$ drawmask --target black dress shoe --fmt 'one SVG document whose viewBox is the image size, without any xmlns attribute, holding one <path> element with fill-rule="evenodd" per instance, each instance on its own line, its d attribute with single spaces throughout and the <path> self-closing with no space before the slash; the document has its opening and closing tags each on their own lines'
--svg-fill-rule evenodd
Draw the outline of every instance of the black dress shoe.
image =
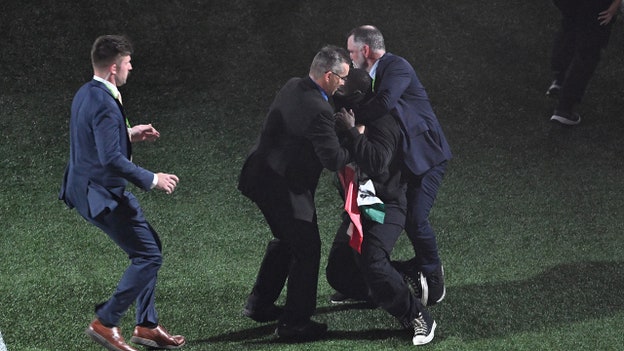
<svg viewBox="0 0 624 351">
<path fill-rule="evenodd" d="M 310 320 L 302 324 L 291 324 L 279 323 L 275 331 L 275 335 L 284 340 L 301 341 L 310 341 L 319 339 L 324 336 L 327 331 L 327 325 L 323 323 L 320 323 Z"/>
<path fill-rule="evenodd" d="M 283 313 L 283 308 L 277 306 L 272 304 L 265 307 L 257 308 L 246 305 L 242 312 L 243 315 L 250 318 L 255 321 L 263 323 L 266 322 L 275 321 L 279 319 Z"/>
<path fill-rule="evenodd" d="M 361 297 L 352 297 L 344 294 L 340 292 L 336 292 L 330 296 L 330 303 L 336 305 L 363 305 L 363 307 L 371 308 L 375 308 L 377 307 L 370 297 L 363 298 Z"/>
</svg>

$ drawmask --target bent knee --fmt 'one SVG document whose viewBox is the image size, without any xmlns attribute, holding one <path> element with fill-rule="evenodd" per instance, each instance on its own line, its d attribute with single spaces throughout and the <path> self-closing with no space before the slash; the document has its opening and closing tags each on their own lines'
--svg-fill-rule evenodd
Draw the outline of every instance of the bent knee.
<svg viewBox="0 0 624 351">
<path fill-rule="evenodd" d="M 155 268 L 157 269 L 161 267 L 163 263 L 163 260 L 162 255 L 152 255 L 154 256 L 149 256 L 135 257 L 131 259 L 133 265 L 138 265 L 148 267 L 153 269 Z"/>
</svg>

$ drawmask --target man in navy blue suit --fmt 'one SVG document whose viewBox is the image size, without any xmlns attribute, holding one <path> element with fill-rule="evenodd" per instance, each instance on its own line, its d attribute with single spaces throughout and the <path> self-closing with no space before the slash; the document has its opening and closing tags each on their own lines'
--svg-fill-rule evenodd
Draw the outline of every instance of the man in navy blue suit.
<svg viewBox="0 0 624 351">
<path fill-rule="evenodd" d="M 75 208 L 82 217 L 105 232 L 116 244 L 128 254 L 130 263 L 118 284 L 117 289 L 109 300 L 96 306 L 96 317 L 85 331 L 94 340 L 110 350 L 132 351 L 137 350 L 126 343 L 118 326 L 121 319 L 132 303 L 136 303 L 136 325 L 131 341 L 148 347 L 174 349 L 186 344 L 182 335 L 170 335 L 158 322 L 158 316 L 153 302 L 158 271 L 162 263 L 162 248 L 158 235 L 146 219 L 136 197 L 125 189 L 128 181 L 146 191 L 155 188 L 171 194 L 180 180 L 173 174 L 151 172 L 138 166 L 131 161 L 131 142 L 157 139 L 160 133 L 150 125 L 139 125 L 131 127 L 125 115 L 118 87 L 124 84 L 132 67 L 131 63 L 132 45 L 124 36 L 107 35 L 97 38 L 92 47 L 91 56 L 94 73 L 93 79 L 80 88 L 72 101 L 70 127 L 70 155 L 59 196 L 70 208 Z"/>
<path fill-rule="evenodd" d="M 383 34 L 375 26 L 365 25 L 354 29 L 348 34 L 347 47 L 354 67 L 366 69 L 373 80 L 373 97 L 353 111 L 361 124 L 366 124 L 389 113 L 399 120 L 404 135 L 403 140 L 404 161 L 407 171 L 403 173 L 407 180 L 407 196 L 408 210 L 405 228 L 415 252 L 415 258 L 409 261 L 397 263 L 397 268 L 402 271 L 421 299 L 422 305 L 431 305 L 441 301 L 445 295 L 443 268 L 438 252 L 437 240 L 428 218 L 444 174 L 446 170 L 447 162 L 452 156 L 450 149 L 438 120 L 432 109 L 426 92 L 409 62 L 403 58 L 386 52 Z"/>
</svg>

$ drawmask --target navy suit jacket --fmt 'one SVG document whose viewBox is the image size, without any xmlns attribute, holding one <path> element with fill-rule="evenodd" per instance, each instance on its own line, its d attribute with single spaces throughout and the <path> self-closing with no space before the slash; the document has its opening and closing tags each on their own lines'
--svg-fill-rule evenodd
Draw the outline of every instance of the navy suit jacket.
<svg viewBox="0 0 624 351">
<path fill-rule="evenodd" d="M 400 120 L 405 137 L 403 139 L 403 149 L 405 153 L 405 164 L 415 175 L 421 175 L 431 168 L 451 158 L 451 151 L 437 118 L 433 111 L 428 97 L 412 66 L 404 58 L 387 53 L 379 59 L 373 87 L 374 93 L 373 97 L 354 111 L 358 121 L 365 124 L 389 113 Z"/>
<path fill-rule="evenodd" d="M 124 196 L 128 180 L 143 190 L 150 190 L 154 174 L 130 162 L 131 148 L 123 108 L 103 83 L 93 80 L 80 87 L 72 103 L 70 125 L 70 156 L 62 184 L 59 196 L 70 208 L 75 208 L 84 218 L 91 219 L 114 210 L 118 204 L 118 200 Z"/>
<path fill-rule="evenodd" d="M 245 161 L 239 179 L 238 190 L 255 202 L 285 202 L 287 207 L 291 209 L 291 215 L 297 219 L 312 222 L 316 217 L 314 197 L 319 178 L 324 167 L 334 172 L 345 166 L 350 161 L 350 152 L 341 146 L 335 131 L 335 119 L 332 106 L 323 97 L 317 85 L 308 77 L 291 79 L 281 88 L 270 107 L 261 134 Z"/>
</svg>

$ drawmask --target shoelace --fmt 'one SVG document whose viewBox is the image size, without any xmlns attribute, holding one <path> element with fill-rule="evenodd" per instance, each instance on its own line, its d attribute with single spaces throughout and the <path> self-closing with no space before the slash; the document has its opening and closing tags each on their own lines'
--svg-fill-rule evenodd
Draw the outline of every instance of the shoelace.
<svg viewBox="0 0 624 351">
<path fill-rule="evenodd" d="M 409 285 L 414 286 L 415 282 L 414 281 L 411 277 L 404 273 L 403 274 L 402 273 L 403 277 L 403 278 Z"/>
<path fill-rule="evenodd" d="M 421 314 L 421 316 L 415 319 L 414 319 L 413 323 L 414 331 L 415 335 L 427 335 L 428 329 L 427 325 L 424 319 Z"/>
<path fill-rule="evenodd" d="M 415 293 L 420 293 L 420 287 L 414 279 L 412 279 L 412 277 L 405 273 L 402 273 L 403 278 L 406 283 L 413 289 Z"/>
</svg>

